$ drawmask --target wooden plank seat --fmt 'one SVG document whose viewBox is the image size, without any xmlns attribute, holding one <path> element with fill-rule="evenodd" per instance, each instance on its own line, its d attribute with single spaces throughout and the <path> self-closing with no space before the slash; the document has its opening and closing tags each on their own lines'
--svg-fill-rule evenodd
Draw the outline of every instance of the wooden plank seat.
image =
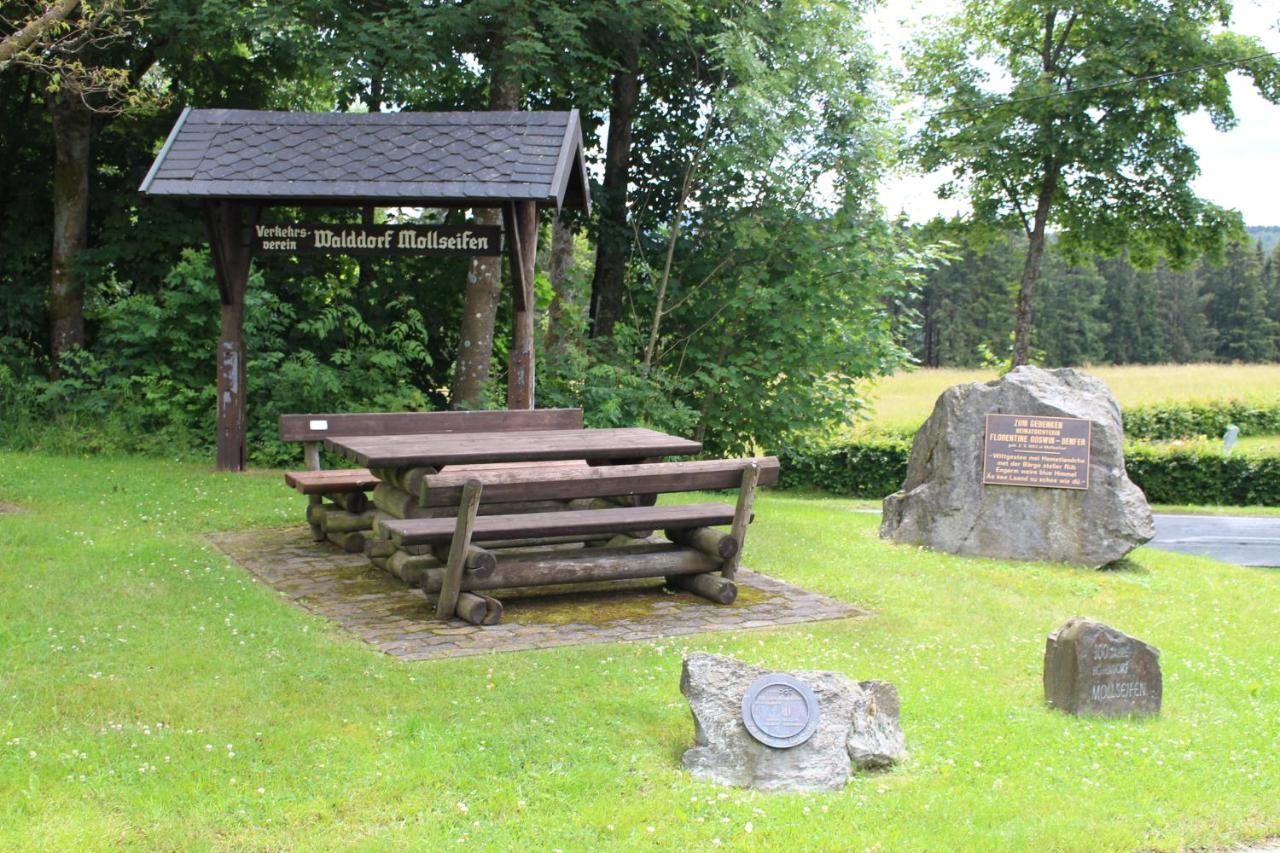
<svg viewBox="0 0 1280 853">
<path fill-rule="evenodd" d="M 592 537 L 643 529 L 684 529 L 731 524 L 734 518 L 734 507 L 721 503 L 698 503 L 678 505 L 581 510 L 505 515 L 476 516 L 471 534 L 472 541 L 486 541 L 520 539 L 542 536 L 577 536 Z M 440 544 L 453 540 L 457 518 L 425 518 L 384 521 L 382 526 L 397 546 Z"/>
<path fill-rule="evenodd" d="M 475 466 L 453 466 L 423 478 L 419 504 L 424 507 L 458 506 L 466 483 L 474 479 L 482 483 L 484 502 L 503 502 L 646 496 L 660 493 L 735 489 L 740 486 L 744 469 L 751 462 L 759 468 L 758 485 L 772 485 L 778 481 L 779 465 L 777 457 L 664 462 L 590 467 L 584 464 L 566 465 L 560 463 L 518 467 L 501 465 Z"/>
<path fill-rule="evenodd" d="M 324 495 L 357 491 L 371 491 L 379 481 L 369 470 L 363 469 L 338 469 L 286 472 L 284 476 L 287 484 L 301 493 L 308 495 Z"/>
</svg>

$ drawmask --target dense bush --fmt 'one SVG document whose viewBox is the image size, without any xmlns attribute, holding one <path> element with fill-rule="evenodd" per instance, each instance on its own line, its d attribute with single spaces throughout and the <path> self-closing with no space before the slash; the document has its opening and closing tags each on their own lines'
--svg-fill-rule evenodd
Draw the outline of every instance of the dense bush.
<svg viewBox="0 0 1280 853">
<path fill-rule="evenodd" d="M 1280 505 L 1280 454 L 1239 453 L 1224 457 L 1217 442 L 1202 441 L 1176 446 L 1159 446 L 1138 442 L 1126 447 L 1126 468 L 1132 480 L 1142 488 L 1150 502 L 1165 504 Z M 857 441 L 799 446 L 778 451 L 782 466 L 781 485 L 795 487 L 809 486 L 842 495 L 879 499 L 899 489 L 905 478 L 911 443 L 901 437 L 876 437 Z"/>
<path fill-rule="evenodd" d="M 208 458 L 214 438 L 215 391 L 211 353 L 218 334 L 219 299 L 207 253 L 187 251 L 166 278 L 160 294 L 134 294 L 108 304 L 97 313 L 99 345 L 93 350 L 74 350 L 60 362 L 60 376 L 52 380 L 33 370 L 21 375 L 16 370 L 30 361 L 0 362 L 0 433 L 5 446 L 69 453 L 98 452 L 159 454 Z M 417 311 L 406 307 L 398 319 L 375 331 L 350 303 L 330 304 L 299 319 L 296 310 L 265 287 L 256 273 L 248 288 L 245 321 L 249 461 L 256 465 L 297 464 L 299 450 L 279 443 L 276 423 L 279 413 L 365 408 L 384 411 L 431 408 L 413 382 L 414 369 L 429 357 L 423 345 L 426 334 Z"/>
<path fill-rule="evenodd" d="M 815 487 L 838 494 L 861 497 L 880 498 L 898 490 L 905 478 L 911 445 L 911 439 L 898 436 L 879 436 L 854 442 L 817 442 L 807 445 L 796 443 L 776 452 L 781 464 L 780 486 L 789 487 Z"/>
<path fill-rule="evenodd" d="M 1197 402 L 1181 402 L 1133 407 L 1123 410 L 1126 438 L 1153 441 L 1165 441 L 1194 438 L 1200 436 L 1221 437 L 1231 424 L 1237 425 L 1243 435 L 1280 434 L 1280 399 L 1261 402 L 1231 399 Z"/>
</svg>

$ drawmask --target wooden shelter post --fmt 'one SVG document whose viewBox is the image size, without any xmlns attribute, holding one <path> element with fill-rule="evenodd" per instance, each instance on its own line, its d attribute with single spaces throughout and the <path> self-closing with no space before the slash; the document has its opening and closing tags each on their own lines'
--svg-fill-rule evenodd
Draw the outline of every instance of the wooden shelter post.
<svg viewBox="0 0 1280 853">
<path fill-rule="evenodd" d="M 508 409 L 534 409 L 535 390 L 534 325 L 536 302 L 534 285 L 538 230 L 537 202 L 531 199 L 513 202 L 513 231 L 517 235 L 520 260 L 520 273 L 512 272 L 513 300 L 513 326 L 508 368 Z"/>
<path fill-rule="evenodd" d="M 245 376 L 243 330 L 244 301 L 252 254 L 251 230 L 257 216 L 257 208 L 240 202 L 221 200 L 204 202 L 204 212 L 221 304 L 221 332 L 217 351 L 216 468 L 220 471 L 242 471 L 245 465 L 246 432 Z"/>
</svg>

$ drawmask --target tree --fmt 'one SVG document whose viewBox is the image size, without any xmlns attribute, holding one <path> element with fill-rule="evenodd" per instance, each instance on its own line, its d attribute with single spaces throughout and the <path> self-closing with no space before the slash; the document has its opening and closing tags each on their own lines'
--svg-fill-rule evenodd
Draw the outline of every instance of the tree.
<svg viewBox="0 0 1280 853">
<path fill-rule="evenodd" d="M 909 56 L 910 86 L 933 109 L 917 139 L 918 162 L 928 171 L 951 167 L 956 176 L 942 189 L 945 196 L 967 189 L 976 221 L 1021 227 L 1028 241 L 1018 290 L 1013 364 L 1028 363 L 1030 343 L 1031 311 L 1049 230 L 1053 228 L 1069 258 L 1091 249 L 1107 257 L 1128 247 L 1137 263 L 1148 264 L 1163 254 L 1180 266 L 1201 253 L 1215 254 L 1241 227 L 1239 216 L 1197 197 L 1189 184 L 1198 172 L 1195 152 L 1185 144 L 1177 117 L 1205 108 L 1219 130 L 1234 123 L 1227 75 L 1238 70 L 1249 76 L 1265 98 L 1280 103 L 1280 61 L 1268 55 L 1257 38 L 1216 30 L 1231 18 L 1229 0 L 1171 0 L 1162 3 L 1106 0 L 966 0 L 961 13 L 915 44 Z"/>
<path fill-rule="evenodd" d="M 1207 309 L 1208 321 L 1217 333 L 1216 356 L 1222 360 L 1252 362 L 1275 359 L 1275 327 L 1267 312 L 1267 295 L 1263 278 L 1263 257 L 1259 246 L 1250 247 L 1246 241 L 1236 241 L 1228 246 L 1223 264 L 1204 266 L 1201 271 L 1204 290 L 1211 297 Z"/>
</svg>

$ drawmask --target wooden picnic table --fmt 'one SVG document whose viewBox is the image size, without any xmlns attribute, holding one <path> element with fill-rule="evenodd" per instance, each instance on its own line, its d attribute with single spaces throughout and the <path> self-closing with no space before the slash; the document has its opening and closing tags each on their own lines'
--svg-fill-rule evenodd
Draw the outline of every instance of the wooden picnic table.
<svg viewBox="0 0 1280 853">
<path fill-rule="evenodd" d="M 458 616 L 474 624 L 494 624 L 501 616 L 502 604 L 482 590 L 660 577 L 670 585 L 727 605 L 737 596 L 734 577 L 757 481 L 763 471 L 766 483 L 777 482 L 777 459 L 661 462 L 662 457 L 697 454 L 702 443 L 646 428 L 583 429 L 579 428 L 365 435 L 330 435 L 324 439 L 326 448 L 366 466 L 377 483 L 373 491 L 373 532 L 363 546 L 372 561 L 436 598 L 436 618 Z M 659 493 L 739 487 L 737 507 L 719 503 L 654 505 Z M 729 534 L 711 528 L 732 525 Z"/>
<path fill-rule="evenodd" d="M 702 443 L 644 428 L 607 428 L 603 429 L 537 430 L 514 432 L 479 432 L 413 435 L 347 436 L 326 438 L 325 447 L 371 469 L 384 468 L 400 469 L 426 466 L 440 468 L 451 465 L 569 460 L 585 460 L 596 463 L 635 461 L 673 455 L 691 455 L 701 451 Z"/>
</svg>

